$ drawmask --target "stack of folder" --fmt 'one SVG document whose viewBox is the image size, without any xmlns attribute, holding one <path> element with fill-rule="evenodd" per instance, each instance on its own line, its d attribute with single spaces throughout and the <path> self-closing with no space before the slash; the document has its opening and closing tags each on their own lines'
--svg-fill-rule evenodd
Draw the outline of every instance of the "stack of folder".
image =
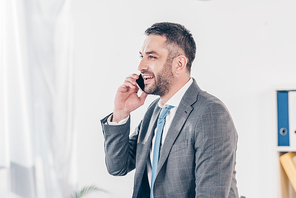
<svg viewBox="0 0 296 198">
<path fill-rule="evenodd" d="M 294 90 L 286 90 L 281 91 L 277 91 L 277 99 L 278 121 L 278 146 L 281 147 L 289 147 L 291 151 L 292 150 L 296 150 L 296 91 Z"/>
<path fill-rule="evenodd" d="M 296 191 L 296 153 L 294 152 L 290 152 L 292 153 L 287 153 L 281 156 L 280 157 L 280 162 L 285 172 L 288 177 L 291 184 L 294 189 L 295 193 Z"/>
<path fill-rule="evenodd" d="M 281 151 L 281 153 L 288 152 L 280 156 L 280 162 L 282 166 L 282 171 L 286 173 L 281 173 L 281 178 L 282 198 L 296 198 L 296 89 L 292 90 L 277 90 L 277 100 L 278 134 L 278 151 Z"/>
</svg>

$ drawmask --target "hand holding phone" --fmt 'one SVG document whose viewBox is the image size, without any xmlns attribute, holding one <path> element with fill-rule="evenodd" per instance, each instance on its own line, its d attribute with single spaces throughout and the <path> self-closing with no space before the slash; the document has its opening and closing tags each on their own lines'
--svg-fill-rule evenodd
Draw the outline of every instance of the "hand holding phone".
<svg viewBox="0 0 296 198">
<path fill-rule="evenodd" d="M 144 84 L 144 80 L 142 76 L 140 75 L 134 74 L 130 75 L 132 76 L 126 78 L 125 82 L 118 88 L 115 98 L 114 105 L 115 103 L 113 114 L 113 120 L 114 122 L 118 122 L 123 119 L 127 117 L 130 113 L 131 112 L 143 105 L 147 96 L 148 95 L 144 92 L 143 91 L 139 97 L 137 91 L 139 90 L 136 84 L 137 83 L 139 87 L 143 90 L 145 85 Z M 135 84 L 135 80 L 138 76 L 138 78 Z"/>
</svg>

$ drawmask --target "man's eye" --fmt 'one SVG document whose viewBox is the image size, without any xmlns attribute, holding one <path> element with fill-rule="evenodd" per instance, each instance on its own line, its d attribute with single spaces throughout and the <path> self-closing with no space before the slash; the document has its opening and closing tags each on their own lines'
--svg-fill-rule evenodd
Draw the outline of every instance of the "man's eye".
<svg viewBox="0 0 296 198">
<path fill-rule="evenodd" d="M 143 59 L 143 57 L 144 56 L 140 55 L 140 58 Z"/>
<path fill-rule="evenodd" d="M 149 56 L 149 59 L 156 59 L 156 57 L 154 56 Z"/>
</svg>

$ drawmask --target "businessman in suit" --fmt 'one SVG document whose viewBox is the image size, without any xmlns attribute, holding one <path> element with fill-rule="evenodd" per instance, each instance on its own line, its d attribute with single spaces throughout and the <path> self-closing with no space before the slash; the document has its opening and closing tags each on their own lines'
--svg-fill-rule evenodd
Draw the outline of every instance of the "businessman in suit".
<svg viewBox="0 0 296 198">
<path fill-rule="evenodd" d="M 138 69 L 143 77 L 145 86 L 144 91 L 140 96 L 136 95 L 139 89 L 136 82 L 140 75 L 133 74 L 125 79 L 124 83 L 118 88 L 115 99 L 113 112 L 101 120 L 105 143 L 105 159 L 108 172 L 113 175 L 122 176 L 135 169 L 133 198 L 141 197 L 154 198 L 189 198 L 193 197 L 204 198 L 238 198 L 235 167 L 236 161 L 236 153 L 238 137 L 231 117 L 225 105 L 217 98 L 200 89 L 194 79 L 190 77 L 191 66 L 195 57 L 196 47 L 195 42 L 190 32 L 181 24 L 166 23 L 156 23 L 145 31 L 147 37 L 140 51 L 141 59 Z M 159 95 L 161 97 L 150 104 L 141 122 L 130 136 L 130 113 L 144 104 L 147 94 Z"/>
</svg>

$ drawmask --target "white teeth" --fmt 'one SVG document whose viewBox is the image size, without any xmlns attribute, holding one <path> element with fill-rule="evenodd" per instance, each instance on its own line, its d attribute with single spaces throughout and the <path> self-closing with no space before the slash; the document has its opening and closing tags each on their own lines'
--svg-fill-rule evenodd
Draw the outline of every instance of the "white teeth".
<svg viewBox="0 0 296 198">
<path fill-rule="evenodd" d="M 150 76 L 144 76 L 145 79 L 152 79 L 154 77 Z"/>
</svg>

